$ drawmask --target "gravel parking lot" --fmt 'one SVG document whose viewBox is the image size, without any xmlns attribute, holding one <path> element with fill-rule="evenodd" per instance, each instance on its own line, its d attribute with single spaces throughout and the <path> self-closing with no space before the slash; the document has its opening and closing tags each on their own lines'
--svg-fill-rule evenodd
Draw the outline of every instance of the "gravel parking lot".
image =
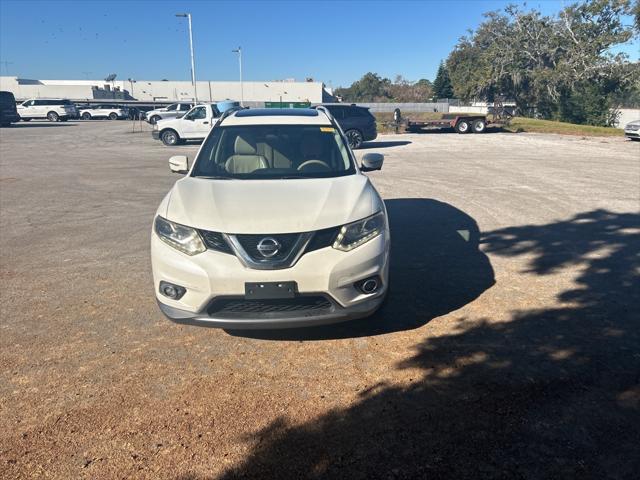
<svg viewBox="0 0 640 480">
<path fill-rule="evenodd" d="M 435 133 L 381 136 L 356 155 L 375 150 L 386 155 L 383 170 L 369 175 L 387 202 L 392 234 L 391 294 L 384 308 L 372 318 L 330 327 L 270 332 L 235 332 L 175 325 L 163 318 L 154 300 L 149 254 L 150 229 L 155 208 L 177 177 L 169 172 L 167 160 L 174 153 L 196 154 L 197 144 L 168 148 L 151 139 L 149 132 L 133 133 L 130 122 L 83 122 L 51 123 L 35 121 L 0 130 L 0 232 L 2 317 L 0 324 L 0 475 L 4 478 L 167 478 L 187 480 L 218 478 L 634 478 L 640 470 L 640 143 L 623 140 L 501 133 L 478 135 Z"/>
</svg>

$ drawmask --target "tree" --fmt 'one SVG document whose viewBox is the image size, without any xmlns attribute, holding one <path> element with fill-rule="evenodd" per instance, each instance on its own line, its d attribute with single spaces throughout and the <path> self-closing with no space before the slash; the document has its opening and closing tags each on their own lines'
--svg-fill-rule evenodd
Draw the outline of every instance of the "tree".
<svg viewBox="0 0 640 480">
<path fill-rule="evenodd" d="M 387 89 L 391 82 L 388 78 L 381 78 L 377 73 L 368 72 L 360 79 L 355 82 L 348 88 L 339 88 L 335 90 L 336 95 L 340 96 L 347 101 L 375 102 L 382 101 L 389 98 Z"/>
<path fill-rule="evenodd" d="M 632 12 L 629 0 L 589 0 L 581 3 L 570 5 L 554 16 L 544 16 L 536 10 L 524 12 L 514 6 L 509 6 L 502 12 L 492 12 L 485 15 L 486 19 L 469 37 L 462 37 L 447 59 L 447 65 L 456 96 L 468 100 L 476 98 L 492 101 L 495 95 L 503 95 L 515 101 L 521 114 L 600 125 L 610 122 L 610 109 L 616 107 L 615 98 L 638 79 L 638 65 L 630 64 L 626 55 L 612 53 L 612 48 L 626 42 L 633 36 L 633 26 L 625 23 L 625 17 Z"/>
<path fill-rule="evenodd" d="M 433 93 L 436 98 L 451 98 L 454 96 L 453 87 L 449 75 L 448 70 L 444 62 L 441 61 L 438 69 L 436 77 L 433 83 Z"/>
<path fill-rule="evenodd" d="M 412 82 L 405 79 L 401 75 L 397 75 L 393 82 L 389 79 L 380 77 L 378 74 L 369 72 L 356 82 L 352 83 L 350 87 L 336 89 L 335 94 L 347 102 L 426 102 L 432 97 L 432 89 L 431 82 L 423 78 L 417 82 Z"/>
</svg>

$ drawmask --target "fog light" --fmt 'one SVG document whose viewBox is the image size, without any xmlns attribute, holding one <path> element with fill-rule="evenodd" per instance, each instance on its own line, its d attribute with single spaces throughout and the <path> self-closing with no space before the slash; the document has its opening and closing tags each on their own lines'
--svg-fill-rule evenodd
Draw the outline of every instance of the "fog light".
<svg viewBox="0 0 640 480">
<path fill-rule="evenodd" d="M 159 287 L 159 292 L 163 295 L 174 300 L 178 300 L 186 293 L 186 289 L 183 287 L 163 281 L 161 281 Z"/>
<path fill-rule="evenodd" d="M 360 281 L 355 283 L 354 286 L 360 291 L 365 294 L 372 294 L 376 292 L 380 288 L 381 284 L 380 278 L 378 276 L 374 276 Z"/>
</svg>

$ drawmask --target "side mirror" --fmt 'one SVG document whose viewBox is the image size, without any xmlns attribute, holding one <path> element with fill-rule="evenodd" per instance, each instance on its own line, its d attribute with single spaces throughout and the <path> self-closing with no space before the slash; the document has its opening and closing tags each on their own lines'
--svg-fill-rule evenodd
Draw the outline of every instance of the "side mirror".
<svg viewBox="0 0 640 480">
<path fill-rule="evenodd" d="M 377 153 L 367 153 L 363 156 L 360 170 L 364 172 L 377 170 L 381 170 L 383 163 L 384 159 L 384 155 Z"/>
<path fill-rule="evenodd" d="M 184 174 L 188 173 L 189 169 L 189 164 L 188 157 L 184 155 L 177 155 L 170 158 L 169 161 L 170 170 L 174 173 Z"/>
</svg>

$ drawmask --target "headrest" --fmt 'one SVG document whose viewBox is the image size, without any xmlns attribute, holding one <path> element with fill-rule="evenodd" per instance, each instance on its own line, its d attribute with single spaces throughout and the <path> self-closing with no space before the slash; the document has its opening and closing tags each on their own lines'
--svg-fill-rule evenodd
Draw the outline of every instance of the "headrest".
<svg viewBox="0 0 640 480">
<path fill-rule="evenodd" d="M 235 142 L 234 147 L 234 151 L 236 155 L 256 155 L 256 148 L 255 143 L 252 139 L 248 138 L 244 138 L 240 136 L 237 136 Z"/>
</svg>

